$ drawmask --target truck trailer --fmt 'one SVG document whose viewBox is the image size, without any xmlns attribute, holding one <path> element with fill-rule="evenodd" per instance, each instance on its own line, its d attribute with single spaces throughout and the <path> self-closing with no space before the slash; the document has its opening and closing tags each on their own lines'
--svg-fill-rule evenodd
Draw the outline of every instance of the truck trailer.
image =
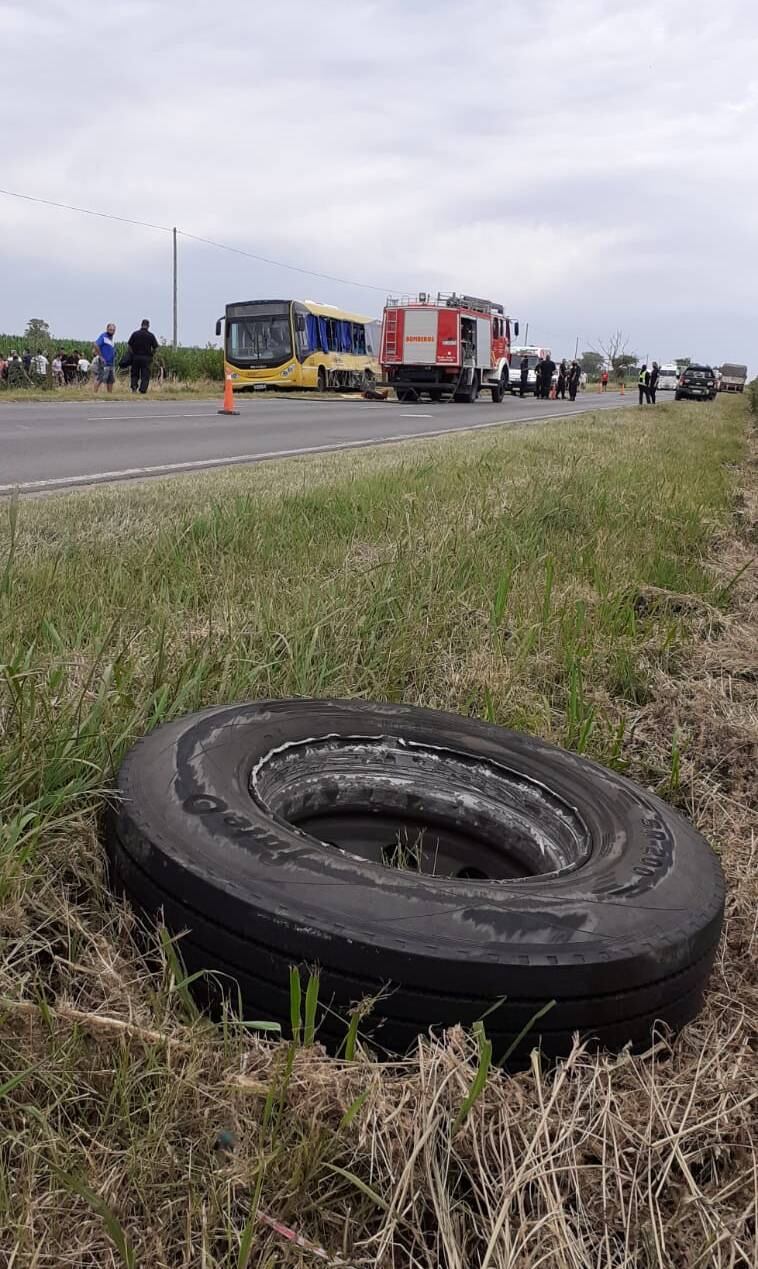
<svg viewBox="0 0 758 1269">
<path fill-rule="evenodd" d="M 720 392 L 744 392 L 745 385 L 747 381 L 747 367 L 742 365 L 727 363 L 722 365 L 720 374 L 719 389 Z"/>
</svg>

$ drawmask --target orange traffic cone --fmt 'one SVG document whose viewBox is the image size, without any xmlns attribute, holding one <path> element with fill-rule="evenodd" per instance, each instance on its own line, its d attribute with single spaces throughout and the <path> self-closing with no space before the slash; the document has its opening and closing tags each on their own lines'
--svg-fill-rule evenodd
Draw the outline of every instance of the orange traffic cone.
<svg viewBox="0 0 758 1269">
<path fill-rule="evenodd" d="M 219 414 L 228 415 L 239 415 L 240 412 L 234 408 L 234 396 L 231 375 L 225 373 L 225 380 L 223 404 L 223 408 L 218 411 Z"/>
</svg>

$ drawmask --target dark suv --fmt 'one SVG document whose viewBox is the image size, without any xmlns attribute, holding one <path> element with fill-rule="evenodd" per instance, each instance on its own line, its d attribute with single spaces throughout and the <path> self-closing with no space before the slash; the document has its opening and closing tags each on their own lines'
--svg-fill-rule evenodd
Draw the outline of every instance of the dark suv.
<svg viewBox="0 0 758 1269">
<path fill-rule="evenodd" d="M 716 378 L 713 369 L 709 366 L 693 364 L 686 368 L 681 374 L 678 385 L 675 391 L 675 399 L 678 400 L 686 398 L 690 399 L 713 400 L 716 395 Z"/>
</svg>

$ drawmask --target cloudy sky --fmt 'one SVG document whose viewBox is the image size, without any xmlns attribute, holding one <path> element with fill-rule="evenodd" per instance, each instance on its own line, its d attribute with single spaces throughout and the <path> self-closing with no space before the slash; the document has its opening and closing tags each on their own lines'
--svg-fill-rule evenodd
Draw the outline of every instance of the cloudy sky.
<svg viewBox="0 0 758 1269">
<path fill-rule="evenodd" d="M 224 0 L 116 0 L 92 6 L 81 0 L 0 0 L 1 187 L 170 227 L 346 281 L 319 279 L 180 238 L 180 341 L 206 343 L 226 301 L 262 297 L 308 297 L 380 314 L 386 290 L 459 289 L 503 301 L 535 339 L 562 353 L 592 346 L 619 327 L 639 355 L 758 362 L 758 5 L 755 0 L 562 0 Z M 171 332 L 171 235 L 0 196 L 0 331 L 19 332 L 31 315 L 46 318 L 59 336 L 90 337 L 113 319 L 123 333 L 146 314 L 160 336 Z"/>
</svg>

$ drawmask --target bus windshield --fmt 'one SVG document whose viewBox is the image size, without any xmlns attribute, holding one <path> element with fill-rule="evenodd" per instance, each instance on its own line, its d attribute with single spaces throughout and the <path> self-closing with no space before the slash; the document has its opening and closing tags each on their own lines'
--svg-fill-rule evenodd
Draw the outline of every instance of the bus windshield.
<svg viewBox="0 0 758 1269">
<path fill-rule="evenodd" d="M 230 362 L 248 367 L 281 365 L 292 357 L 292 344 L 289 312 L 264 313 L 259 312 L 243 316 L 231 316 L 227 322 L 227 355 Z"/>
</svg>

